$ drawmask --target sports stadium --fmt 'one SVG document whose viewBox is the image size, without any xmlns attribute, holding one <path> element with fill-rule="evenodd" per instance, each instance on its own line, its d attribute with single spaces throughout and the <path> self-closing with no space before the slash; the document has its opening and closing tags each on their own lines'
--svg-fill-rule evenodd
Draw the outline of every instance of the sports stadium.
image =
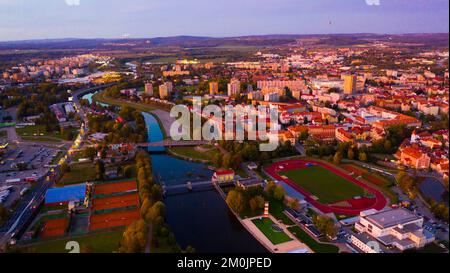
<svg viewBox="0 0 450 273">
<path fill-rule="evenodd" d="M 273 163 L 264 169 L 266 173 L 274 179 L 285 183 L 301 194 L 307 202 L 324 213 L 331 213 L 349 215 L 357 215 L 362 211 L 369 209 L 375 209 L 380 210 L 386 206 L 387 201 L 383 194 L 378 190 L 360 181 L 341 170 L 331 165 L 324 162 L 314 160 L 292 159 Z"/>
</svg>

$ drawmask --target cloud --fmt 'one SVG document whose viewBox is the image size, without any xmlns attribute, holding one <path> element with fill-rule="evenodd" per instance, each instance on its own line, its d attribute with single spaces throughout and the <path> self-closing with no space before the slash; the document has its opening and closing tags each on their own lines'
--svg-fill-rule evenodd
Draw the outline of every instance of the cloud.
<svg viewBox="0 0 450 273">
<path fill-rule="evenodd" d="M 70 6 L 79 6 L 80 4 L 80 0 L 65 0 L 66 4 Z"/>
</svg>

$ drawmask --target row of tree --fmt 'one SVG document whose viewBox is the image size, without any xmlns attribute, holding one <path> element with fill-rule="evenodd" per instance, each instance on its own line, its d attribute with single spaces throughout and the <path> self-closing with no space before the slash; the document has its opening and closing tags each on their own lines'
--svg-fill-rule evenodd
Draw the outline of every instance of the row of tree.
<svg viewBox="0 0 450 273">
<path fill-rule="evenodd" d="M 447 196 L 447 201 L 439 202 L 434 201 L 436 200 L 430 199 L 426 201 L 429 203 L 430 207 L 431 210 L 436 217 L 445 220 L 447 223 L 449 220 L 449 208 L 446 204 L 445 202 L 447 202 L 448 205 L 448 192 L 446 192 Z"/>
<path fill-rule="evenodd" d="M 408 198 L 414 199 L 416 198 L 418 191 L 418 187 L 417 189 L 418 184 L 416 179 L 415 179 L 406 172 L 404 171 L 399 171 L 396 176 L 397 183 L 404 193 L 405 193 L 410 197 Z"/>
<path fill-rule="evenodd" d="M 119 248 L 119 252 L 128 253 L 138 253 L 144 251 L 148 243 L 153 247 L 157 247 L 163 243 L 169 247 L 173 253 L 182 251 L 176 242 L 175 237 L 169 228 L 165 221 L 165 206 L 162 201 L 163 197 L 163 192 L 161 186 L 154 182 L 152 172 L 150 158 L 146 152 L 142 151 L 136 155 L 137 180 L 140 202 L 140 219 L 128 226 L 125 232 Z M 152 241 L 148 242 L 150 228 Z M 190 247 L 185 251 L 194 251 Z"/>
</svg>

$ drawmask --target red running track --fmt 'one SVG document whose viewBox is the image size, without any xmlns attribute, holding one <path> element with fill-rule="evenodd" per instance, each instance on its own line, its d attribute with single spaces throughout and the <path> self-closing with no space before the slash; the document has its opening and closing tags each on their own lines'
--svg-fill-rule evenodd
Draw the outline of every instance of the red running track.
<svg viewBox="0 0 450 273">
<path fill-rule="evenodd" d="M 287 160 L 275 163 L 264 169 L 267 173 L 277 180 L 280 180 L 286 183 L 306 197 L 305 200 L 324 213 L 332 213 L 350 215 L 359 215 L 361 211 L 372 209 L 381 210 L 387 205 L 387 201 L 383 194 L 378 190 L 371 187 L 366 184 L 359 181 L 346 173 L 323 162 L 311 160 Z M 342 200 L 348 202 L 351 207 L 345 206 L 331 205 L 323 204 L 312 198 L 313 195 L 298 185 L 293 180 L 283 178 L 277 173 L 280 171 L 284 171 L 293 169 L 306 168 L 308 163 L 311 164 L 318 165 L 342 177 L 366 190 L 374 195 L 374 198 L 366 198 L 366 197 L 358 199 Z M 278 168 L 283 165 L 283 169 Z"/>
</svg>

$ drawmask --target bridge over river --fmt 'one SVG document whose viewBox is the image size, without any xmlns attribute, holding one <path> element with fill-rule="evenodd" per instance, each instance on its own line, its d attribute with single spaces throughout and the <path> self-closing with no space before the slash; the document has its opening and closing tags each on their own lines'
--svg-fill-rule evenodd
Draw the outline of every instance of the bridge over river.
<svg viewBox="0 0 450 273">
<path fill-rule="evenodd" d="M 162 181 L 159 182 L 162 187 L 164 196 L 182 194 L 191 192 L 195 192 L 216 189 L 225 199 L 224 191 L 220 188 L 234 185 L 238 182 L 245 184 L 250 184 L 254 183 L 259 184 L 261 181 L 251 178 L 246 179 L 242 179 L 225 182 L 218 183 L 211 180 L 199 181 L 188 182 L 181 184 L 171 185 L 167 185 Z"/>
</svg>

